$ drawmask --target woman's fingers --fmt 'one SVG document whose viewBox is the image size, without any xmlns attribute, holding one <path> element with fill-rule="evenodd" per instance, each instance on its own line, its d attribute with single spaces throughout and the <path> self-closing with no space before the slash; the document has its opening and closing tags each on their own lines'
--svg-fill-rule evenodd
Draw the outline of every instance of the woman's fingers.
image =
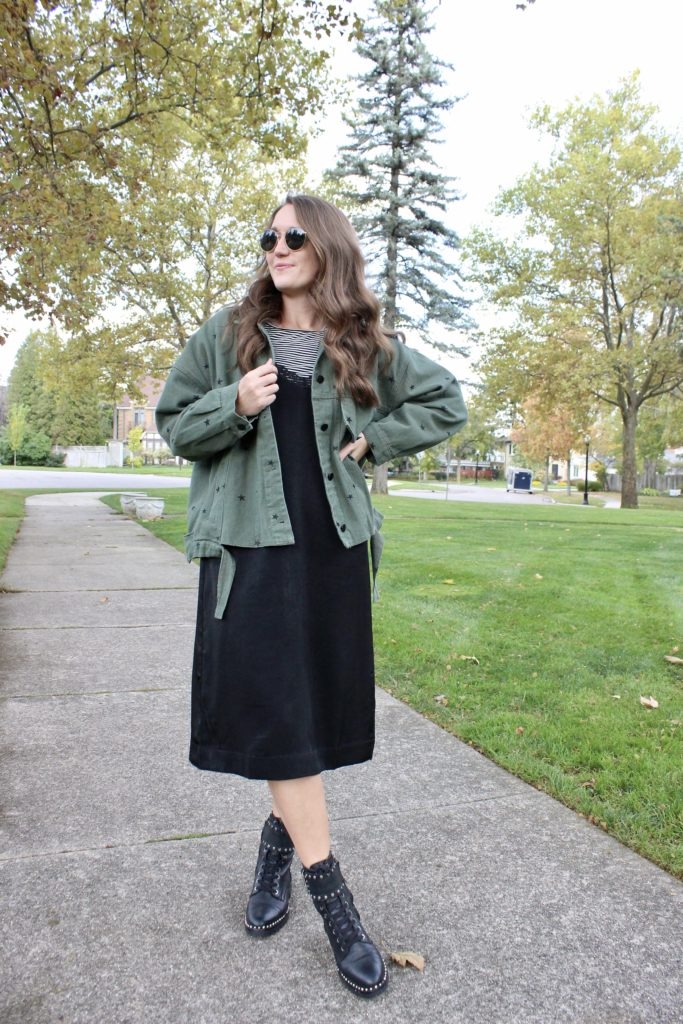
<svg viewBox="0 0 683 1024">
<path fill-rule="evenodd" d="M 261 410 L 274 401 L 278 390 L 277 379 L 277 368 L 271 358 L 266 363 L 247 372 L 240 380 L 236 405 L 237 413 L 248 416 L 258 414 Z"/>
<path fill-rule="evenodd" d="M 369 445 L 362 432 L 355 440 L 347 444 L 340 450 L 339 454 L 342 461 L 349 456 L 358 462 L 369 450 Z"/>
</svg>

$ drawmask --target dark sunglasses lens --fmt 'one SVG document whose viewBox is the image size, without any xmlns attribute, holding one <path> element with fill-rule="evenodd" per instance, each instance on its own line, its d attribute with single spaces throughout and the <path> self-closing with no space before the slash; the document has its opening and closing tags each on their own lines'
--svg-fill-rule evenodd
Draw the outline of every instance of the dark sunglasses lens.
<svg viewBox="0 0 683 1024">
<path fill-rule="evenodd" d="M 272 251 L 275 247 L 277 243 L 277 235 L 275 231 L 271 229 L 267 229 L 262 235 L 260 239 L 260 244 L 263 251 L 268 252 Z"/>
<path fill-rule="evenodd" d="M 299 228 L 289 228 L 285 234 L 285 240 L 286 244 L 291 251 L 296 251 L 302 248 L 306 241 L 307 236 L 305 231 Z"/>
</svg>

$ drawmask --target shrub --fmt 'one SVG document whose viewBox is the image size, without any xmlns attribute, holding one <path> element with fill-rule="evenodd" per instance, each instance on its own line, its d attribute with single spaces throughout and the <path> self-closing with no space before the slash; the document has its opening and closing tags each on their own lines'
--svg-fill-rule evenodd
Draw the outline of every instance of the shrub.
<svg viewBox="0 0 683 1024">
<path fill-rule="evenodd" d="M 598 480 L 589 480 L 587 488 L 589 492 L 601 492 L 603 488 Z M 571 484 L 578 492 L 583 492 L 585 488 L 585 483 L 584 479 L 572 479 Z"/>
<path fill-rule="evenodd" d="M 16 464 L 24 466 L 59 466 L 63 464 L 65 455 L 53 453 L 51 440 L 44 432 L 36 431 L 27 433 L 16 453 Z M 14 464 L 14 453 L 10 446 L 6 431 L 0 432 L 0 462 L 4 464 Z"/>
</svg>

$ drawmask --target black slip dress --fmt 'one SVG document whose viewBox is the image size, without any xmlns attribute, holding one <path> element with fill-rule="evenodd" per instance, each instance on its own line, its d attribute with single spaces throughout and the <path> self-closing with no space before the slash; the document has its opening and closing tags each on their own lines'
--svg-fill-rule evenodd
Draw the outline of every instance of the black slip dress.
<svg viewBox="0 0 683 1024">
<path fill-rule="evenodd" d="M 229 548 L 236 561 L 236 573 L 224 618 L 215 619 L 219 558 L 201 560 L 192 688 L 190 761 L 199 768 L 236 774 L 247 778 L 280 780 L 303 777 L 371 759 L 374 745 L 375 709 L 370 580 L 367 542 L 346 549 L 337 535 L 325 490 L 315 441 L 311 397 L 311 373 L 323 333 L 267 327 L 276 358 L 279 390 L 271 409 L 282 470 L 285 498 L 296 542 L 285 547 Z"/>
</svg>

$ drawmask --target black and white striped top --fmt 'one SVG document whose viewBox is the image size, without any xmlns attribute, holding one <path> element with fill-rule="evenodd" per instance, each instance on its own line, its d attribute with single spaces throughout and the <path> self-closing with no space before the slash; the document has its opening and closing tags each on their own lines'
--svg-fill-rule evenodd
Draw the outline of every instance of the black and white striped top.
<svg viewBox="0 0 683 1024">
<path fill-rule="evenodd" d="M 280 327 L 267 322 L 264 326 L 274 351 L 276 364 L 300 377 L 310 377 L 313 369 L 318 351 L 325 334 L 325 330 L 300 330 Z"/>
</svg>

